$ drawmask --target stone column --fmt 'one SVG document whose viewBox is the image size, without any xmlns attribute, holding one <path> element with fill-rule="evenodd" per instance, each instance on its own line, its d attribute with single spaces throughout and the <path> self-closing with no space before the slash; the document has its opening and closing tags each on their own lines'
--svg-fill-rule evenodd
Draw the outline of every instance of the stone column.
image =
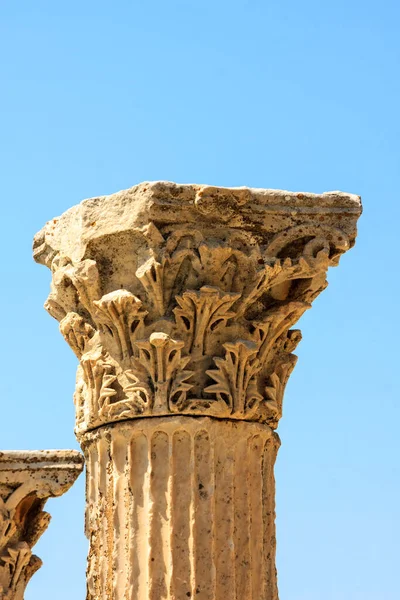
<svg viewBox="0 0 400 600">
<path fill-rule="evenodd" d="M 360 197 L 335 192 L 318 195 L 242 188 L 230 189 L 160 182 L 143 184 L 111 196 L 88 199 L 47 224 L 34 240 L 35 259 L 53 270 L 52 289 L 45 308 L 60 322 L 61 332 L 79 359 L 75 397 L 76 432 L 87 459 L 87 507 L 86 530 L 89 541 L 88 600 L 278 600 L 275 564 L 274 485 L 273 467 L 280 440 L 275 431 L 281 416 L 283 391 L 297 358 L 292 354 L 302 335 L 291 328 L 326 285 L 326 272 L 355 241 L 357 219 L 361 211 Z"/>
<path fill-rule="evenodd" d="M 32 554 L 31 549 L 48 526 L 51 516 L 42 510 L 48 498 L 62 495 L 69 489 L 83 469 L 83 458 L 78 451 L 14 451 L 0 452 L 0 600 L 23 600 L 26 586 L 32 576 L 42 565 L 41 559 Z"/>
</svg>

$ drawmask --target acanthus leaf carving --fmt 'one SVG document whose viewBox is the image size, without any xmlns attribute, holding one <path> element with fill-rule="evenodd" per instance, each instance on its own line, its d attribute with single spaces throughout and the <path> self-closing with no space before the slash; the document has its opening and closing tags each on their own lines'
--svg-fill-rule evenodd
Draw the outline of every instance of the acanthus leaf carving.
<svg viewBox="0 0 400 600">
<path fill-rule="evenodd" d="M 87 354 L 83 356 L 81 362 L 84 380 L 88 394 L 88 405 L 89 423 L 98 416 L 104 416 L 105 412 L 111 401 L 111 398 L 117 394 L 116 390 L 111 387 L 117 378 L 114 372 L 114 367 L 110 364 L 106 355 L 102 354 L 99 348 L 95 354 Z"/>
<path fill-rule="evenodd" d="M 290 345 L 288 341 L 288 329 L 309 306 L 300 302 L 294 302 L 274 308 L 263 322 L 254 323 L 253 341 L 238 340 L 234 343 L 224 343 L 225 355 L 223 359 L 219 357 L 214 358 L 216 369 L 207 370 L 207 374 L 216 382 L 203 390 L 208 394 L 214 394 L 219 404 L 224 400 L 231 411 L 232 416 L 241 415 L 251 417 L 258 413 L 267 419 L 271 411 L 272 405 L 266 401 L 267 397 L 271 400 L 272 389 L 265 389 L 266 398 L 260 392 L 260 385 L 258 375 L 262 376 L 268 365 L 274 366 L 278 352 L 275 346 L 278 339 L 282 337 L 281 350 L 284 354 L 280 364 L 276 367 L 278 378 L 284 364 L 292 364 Z M 273 371 L 270 375 L 272 379 L 272 387 L 277 381 Z M 277 389 L 275 401 L 279 398 Z M 273 413 L 277 413 L 274 407 Z"/>
<path fill-rule="evenodd" d="M 4 564 L 3 570 L 7 568 L 8 574 L 8 585 L 2 585 L 0 582 L 0 588 L 1 598 L 5 600 L 23 600 L 23 595 L 27 584 L 32 576 L 40 567 L 42 563 L 39 558 L 33 555 L 29 545 L 25 542 L 19 542 L 12 546 L 8 546 L 6 552 L 1 555 L 0 559 Z"/>
<path fill-rule="evenodd" d="M 165 313 L 165 296 L 164 273 L 166 261 L 165 258 L 162 263 L 158 262 L 154 257 L 151 257 L 137 269 L 136 276 L 141 282 L 156 311 L 159 316 L 163 316 Z"/>
<path fill-rule="evenodd" d="M 325 272 L 350 245 L 347 235 L 339 229 L 309 222 L 279 231 L 265 241 L 248 231 L 224 230 L 217 234 L 191 226 L 174 228 L 166 232 L 151 222 L 135 232 L 141 240 L 134 269 L 128 285 L 102 295 L 102 283 L 93 258 L 86 258 L 76 263 L 58 253 L 52 261 L 53 285 L 48 303 L 54 316 L 60 319 L 61 331 L 80 361 L 76 394 L 78 432 L 104 423 L 151 414 L 205 414 L 278 423 L 284 387 L 295 362 L 289 346 L 293 335 L 289 330 L 325 286 Z"/>
<path fill-rule="evenodd" d="M 64 338 L 79 359 L 81 359 L 86 350 L 89 341 L 95 334 L 95 329 L 79 315 L 74 312 L 70 312 L 60 321 L 60 330 Z"/>
<path fill-rule="evenodd" d="M 152 413 L 163 412 L 167 407 L 174 413 L 176 408 L 184 405 L 188 391 L 193 387 L 187 380 L 192 376 L 193 372 L 185 369 L 191 357 L 182 357 L 183 341 L 173 339 L 168 335 L 161 332 L 154 332 L 148 340 L 135 342 L 139 352 L 139 358 L 133 362 L 138 365 L 140 369 L 144 368 L 147 372 L 148 384 L 153 393 L 150 398 Z M 142 386 L 147 382 L 139 381 L 135 384 Z"/>
<path fill-rule="evenodd" d="M 197 272 L 199 271 L 199 259 L 197 248 L 203 239 L 203 237 L 200 232 L 182 230 L 171 235 L 165 245 L 163 251 L 156 253 L 153 247 L 150 257 L 139 266 L 135 274 L 142 285 L 147 294 L 149 301 L 154 308 L 155 312 L 158 317 L 164 317 L 173 296 L 180 271 L 185 271 L 185 264 L 187 272 L 191 269 Z M 188 276 L 188 272 L 185 273 L 186 279 Z"/>
<path fill-rule="evenodd" d="M 126 290 L 117 290 L 104 296 L 99 300 L 94 302 L 96 309 L 96 319 L 107 333 L 113 337 L 117 345 L 118 359 L 121 361 L 128 359 L 133 355 L 133 341 L 143 334 L 144 320 L 148 312 L 143 308 L 141 300 Z"/>
<path fill-rule="evenodd" d="M 225 352 L 225 358 L 214 358 L 216 369 L 207 370 L 207 374 L 216 382 L 204 389 L 205 393 L 211 394 L 215 394 L 218 402 L 225 402 L 230 410 L 232 415 L 239 414 L 245 416 L 246 413 L 255 411 L 262 400 L 262 397 L 257 390 L 255 379 L 260 370 L 260 364 L 257 358 L 257 353 L 258 349 L 256 343 L 243 340 L 224 344 Z"/>
<path fill-rule="evenodd" d="M 276 355 L 276 351 L 273 353 L 274 344 L 280 337 L 285 335 L 293 324 L 296 323 L 301 316 L 311 306 L 307 303 L 301 302 L 290 302 L 286 304 L 279 305 L 270 310 L 264 321 L 257 321 L 252 324 L 253 332 L 252 339 L 257 343 L 258 349 L 258 357 L 260 364 L 264 366 L 272 361 Z"/>
<path fill-rule="evenodd" d="M 229 292 L 225 293 L 218 288 L 207 286 L 202 286 L 199 291 L 189 290 L 181 296 L 177 296 L 176 300 L 178 307 L 174 309 L 174 313 L 178 326 L 188 338 L 187 350 L 191 355 L 191 359 L 195 360 L 208 352 L 207 340 L 218 327 L 222 327 L 226 324 L 228 320 L 236 316 L 236 312 L 230 310 L 232 306 L 238 299 L 241 295 Z"/>
<path fill-rule="evenodd" d="M 53 279 L 52 284 L 52 290 L 44 306 L 52 316 L 58 320 L 60 320 L 66 316 L 68 312 L 74 312 L 87 315 L 89 318 L 93 316 L 94 308 L 93 301 L 99 299 L 101 286 L 96 262 L 90 259 L 85 259 L 74 266 L 68 257 L 57 255 L 52 262 Z"/>
<path fill-rule="evenodd" d="M 200 232 L 194 229 L 178 231 L 171 235 L 159 257 L 155 256 L 153 250 L 151 256 L 137 269 L 136 274 L 147 294 L 149 301 L 154 308 L 156 316 L 163 317 L 170 309 L 171 301 L 176 302 L 175 298 L 180 292 L 182 287 L 188 290 L 207 286 L 218 287 L 227 292 L 235 292 L 240 291 L 236 280 L 240 271 L 253 272 L 256 252 L 253 248 L 249 255 L 234 246 L 244 246 L 249 236 L 236 234 L 236 238 L 229 243 L 225 243 L 221 241 L 211 243 L 205 240 Z"/>
<path fill-rule="evenodd" d="M 238 315 L 244 315 L 249 308 L 260 299 L 263 294 L 269 293 L 272 299 L 286 301 L 289 292 L 291 282 L 298 280 L 312 279 L 322 273 L 325 279 L 325 273 L 329 264 L 327 253 L 323 250 L 318 253 L 316 258 L 306 258 L 302 256 L 296 260 L 289 257 L 282 259 L 274 259 L 266 263 L 264 267 L 257 272 L 254 279 L 248 287 L 247 293 L 243 295 L 243 299 L 238 310 Z"/>
<path fill-rule="evenodd" d="M 265 392 L 267 400 L 266 407 L 269 412 L 269 416 L 267 422 L 274 428 L 276 428 L 282 415 L 283 398 L 287 382 L 294 368 L 297 361 L 297 357 L 293 355 L 289 355 L 286 361 L 279 363 L 269 377 L 269 384 L 265 388 Z"/>
</svg>

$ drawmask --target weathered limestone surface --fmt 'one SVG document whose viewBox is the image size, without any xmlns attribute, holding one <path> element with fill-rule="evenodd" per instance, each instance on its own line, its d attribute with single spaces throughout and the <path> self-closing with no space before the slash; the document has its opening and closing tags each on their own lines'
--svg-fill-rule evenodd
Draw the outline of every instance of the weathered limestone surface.
<svg viewBox="0 0 400 600">
<path fill-rule="evenodd" d="M 32 554 L 31 549 L 48 526 L 51 516 L 42 510 L 48 498 L 62 495 L 69 489 L 83 469 L 83 458 L 79 452 L 59 450 L 61 451 L 14 451 L 0 452 L 0 600 L 23 600 L 26 585 L 32 576 L 40 567 L 42 563 L 38 557 Z"/>
<path fill-rule="evenodd" d="M 207 417 L 193 418 L 174 416 L 112 424 L 86 435 L 83 443 L 88 467 L 86 528 L 91 547 L 88 569 L 89 598 L 159 599 L 166 598 L 206 600 L 213 599 L 249 599 L 278 598 L 275 567 L 274 488 L 273 466 L 280 440 L 269 427 L 255 423 L 244 423 Z"/>
<path fill-rule="evenodd" d="M 336 192 L 319 195 L 243 188 L 225 188 L 157 182 L 143 184 L 111 196 L 88 199 L 47 224 L 34 240 L 34 259 L 52 269 L 52 289 L 45 308 L 60 322 L 61 332 L 79 359 L 75 397 L 77 434 L 88 459 L 88 492 L 87 533 L 91 542 L 88 573 L 88 598 L 124 599 L 272 600 L 276 600 L 273 463 L 279 442 L 275 429 L 281 416 L 284 389 L 296 361 L 293 352 L 302 335 L 291 328 L 326 285 L 326 272 L 354 244 L 361 205 L 359 197 Z"/>
</svg>

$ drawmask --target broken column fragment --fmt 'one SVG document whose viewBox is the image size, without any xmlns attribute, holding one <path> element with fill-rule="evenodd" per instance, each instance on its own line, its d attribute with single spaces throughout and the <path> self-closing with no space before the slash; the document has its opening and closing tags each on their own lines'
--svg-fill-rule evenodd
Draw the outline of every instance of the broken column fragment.
<svg viewBox="0 0 400 600">
<path fill-rule="evenodd" d="M 62 495 L 70 488 L 83 469 L 83 458 L 79 452 L 71 450 L 51 451 L 0 451 L 0 600 L 23 600 L 26 586 L 32 576 L 42 566 L 42 561 L 32 553 L 32 548 L 47 528 L 51 517 L 43 509 L 48 498 Z"/>
</svg>

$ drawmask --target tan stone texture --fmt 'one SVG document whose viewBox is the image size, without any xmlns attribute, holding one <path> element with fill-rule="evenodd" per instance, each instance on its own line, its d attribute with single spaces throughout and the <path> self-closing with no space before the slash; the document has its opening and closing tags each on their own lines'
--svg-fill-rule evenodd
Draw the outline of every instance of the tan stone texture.
<svg viewBox="0 0 400 600">
<path fill-rule="evenodd" d="M 42 563 L 38 557 L 32 554 L 31 549 L 48 526 L 51 516 L 42 510 L 48 498 L 62 495 L 69 489 L 83 469 L 83 458 L 79 452 L 62 450 L 58 451 L 16 451 L 0 452 L 0 600 L 23 600 L 26 586 L 32 576 L 40 567 Z"/>
<path fill-rule="evenodd" d="M 85 435 L 83 444 L 90 477 L 87 483 L 87 533 L 91 544 L 88 573 L 89 598 L 120 598 L 157 600 L 163 598 L 207 600 L 214 598 L 246 599 L 277 598 L 275 563 L 274 494 L 273 470 L 279 439 L 268 427 L 255 423 L 242 423 L 205 417 L 197 418 L 174 416 L 118 423 Z"/>
<path fill-rule="evenodd" d="M 111 196 L 88 199 L 47 224 L 34 240 L 34 258 L 52 269 L 52 288 L 45 307 L 60 323 L 61 332 L 79 359 L 75 397 L 77 435 L 87 455 L 88 491 L 87 533 L 91 541 L 88 576 L 88 599 L 183 600 L 190 597 L 202 600 L 276 600 L 273 488 L 273 464 L 278 442 L 274 431 L 281 417 L 284 388 L 296 361 L 294 350 L 302 335 L 292 327 L 326 285 L 326 273 L 354 243 L 361 204 L 358 196 L 334 192 L 320 195 L 244 188 L 226 188 L 158 182 L 145 183 Z M 200 467 L 207 471 L 208 513 L 202 514 L 202 496 L 196 486 Z M 201 465 L 194 464 L 199 441 L 204 455 Z"/>
</svg>

